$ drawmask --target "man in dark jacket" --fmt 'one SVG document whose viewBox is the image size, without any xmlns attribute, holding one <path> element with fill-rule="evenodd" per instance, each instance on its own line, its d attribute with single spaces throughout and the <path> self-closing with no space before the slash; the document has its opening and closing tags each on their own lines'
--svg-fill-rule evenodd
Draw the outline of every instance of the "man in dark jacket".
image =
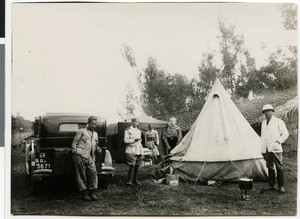
<svg viewBox="0 0 300 219">
<path fill-rule="evenodd" d="M 170 120 L 168 127 L 164 130 L 163 131 L 163 139 L 166 145 L 167 149 L 167 154 L 177 145 L 179 144 L 182 139 L 182 133 L 181 128 L 176 124 L 176 120 L 177 121 L 175 117 L 171 117 Z"/>
</svg>

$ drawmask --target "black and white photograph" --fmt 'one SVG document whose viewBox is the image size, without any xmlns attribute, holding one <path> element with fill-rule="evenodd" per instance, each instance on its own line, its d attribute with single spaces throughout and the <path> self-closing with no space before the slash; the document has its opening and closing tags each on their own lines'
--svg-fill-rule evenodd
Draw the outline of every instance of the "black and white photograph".
<svg viewBox="0 0 300 219">
<path fill-rule="evenodd" d="M 11 40 L 11 112 L 7 112 L 11 117 L 10 215 L 15 216 L 197 216 L 297 216 L 298 86 L 298 3 L 292 2 L 155 2 L 136 3 L 132 2 L 17 2 L 11 1 L 11 32 L 6 34 Z"/>
</svg>

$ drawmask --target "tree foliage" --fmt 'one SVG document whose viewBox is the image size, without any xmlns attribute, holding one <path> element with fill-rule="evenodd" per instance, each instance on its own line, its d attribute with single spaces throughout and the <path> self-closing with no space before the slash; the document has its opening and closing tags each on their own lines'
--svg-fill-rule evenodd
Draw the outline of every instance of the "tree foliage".
<svg viewBox="0 0 300 219">
<path fill-rule="evenodd" d="M 240 97 L 247 97 L 251 89 L 255 93 L 259 93 L 264 90 L 282 90 L 297 86 L 297 47 L 291 47 L 287 48 L 283 47 L 278 47 L 277 50 L 270 54 L 268 61 L 268 63 L 257 70 L 256 68 L 250 68 L 246 70 L 241 69 L 241 74 L 237 81 L 236 94 Z"/>
<path fill-rule="evenodd" d="M 219 69 L 213 65 L 213 61 L 214 55 L 212 52 L 202 54 L 202 61 L 198 69 L 199 71 L 199 80 L 200 80 L 197 84 L 199 92 L 199 98 L 203 99 L 208 93 L 216 77 L 219 77 L 222 81 L 226 89 L 230 90 L 232 95 L 246 96 L 248 94 L 249 90 L 246 85 L 250 77 L 255 71 L 255 59 L 250 55 L 249 51 L 245 48 L 244 43 L 244 39 L 243 35 L 236 34 L 234 25 L 227 25 L 219 20 L 219 28 L 220 34 L 218 38 L 219 40 L 219 47 L 222 58 L 222 65 L 221 69 Z"/>
<path fill-rule="evenodd" d="M 215 80 L 220 73 L 220 69 L 219 69 L 213 64 L 214 54 L 211 52 L 207 52 L 202 55 L 201 65 L 198 67 L 199 75 L 199 79 L 200 79 L 197 83 L 196 94 L 197 94 L 201 104 L 200 103 L 201 107 L 205 101 L 205 98 L 209 92 Z"/>
<path fill-rule="evenodd" d="M 136 115 L 136 111 L 139 105 L 139 99 L 135 93 L 134 94 L 134 90 L 129 83 L 126 87 L 126 95 L 125 100 L 123 103 L 123 108 L 118 110 L 118 113 L 121 118 L 125 119 L 133 117 L 137 116 Z"/>
<path fill-rule="evenodd" d="M 146 68 L 140 72 L 137 67 L 132 48 L 123 43 L 122 54 L 132 68 L 136 69 L 138 73 L 137 77 L 141 94 L 140 101 L 144 112 L 150 115 L 167 114 L 176 114 L 184 111 L 195 110 L 200 110 L 205 102 L 205 98 L 209 92 L 217 76 L 221 80 L 226 89 L 231 91 L 233 98 L 247 98 L 251 91 L 255 94 L 259 93 L 264 90 L 285 89 L 297 86 L 297 47 L 292 47 L 286 48 L 280 47 L 270 55 L 267 64 L 259 69 L 256 68 L 255 58 L 251 56 L 250 51 L 244 46 L 244 38 L 242 34 L 237 34 L 234 25 L 229 25 L 224 23 L 219 20 L 219 28 L 220 34 L 218 38 L 219 42 L 219 50 L 222 60 L 222 64 L 220 68 L 216 67 L 215 63 L 215 52 L 204 52 L 198 69 L 200 77 L 189 80 L 184 76 L 179 74 L 170 74 L 161 69 L 154 57 L 149 57 Z M 282 4 L 281 10 L 284 20 L 284 24 L 287 29 L 293 29 L 295 24 L 297 24 L 296 13 L 294 4 Z M 134 111 L 127 100 L 125 107 L 129 112 Z M 137 97 L 130 98 L 130 94 L 127 98 L 136 101 Z"/>
<path fill-rule="evenodd" d="M 137 67 L 137 65 L 133 49 L 127 44 L 125 43 L 123 43 L 121 47 L 121 53 L 124 59 L 128 62 L 131 67 Z"/>
<path fill-rule="evenodd" d="M 135 94 L 134 90 L 131 85 L 128 84 L 126 88 L 126 95 L 125 100 L 123 103 L 123 108 L 118 110 L 118 115 L 124 119 L 135 116 L 137 109 L 142 107 L 140 105 L 141 97 L 139 94 Z M 137 83 L 139 87 L 139 90 L 143 89 L 142 88 L 142 74 L 139 70 L 137 66 L 137 64 L 134 52 L 132 48 L 132 47 L 125 43 L 123 43 L 121 47 L 121 53 L 123 57 L 133 70 L 136 74 Z"/>
<path fill-rule="evenodd" d="M 251 56 L 249 51 L 247 50 L 249 49 L 244 49 L 243 53 L 245 61 L 246 62 L 241 62 L 239 70 L 239 74 L 237 77 L 235 89 L 235 96 L 237 97 L 241 97 L 246 98 L 251 90 L 256 89 L 258 89 L 260 85 L 259 78 L 256 77 L 258 72 L 257 72 L 255 63 L 255 59 Z"/>
<path fill-rule="evenodd" d="M 297 85 L 297 47 L 291 46 L 286 48 L 280 47 L 274 52 L 270 56 L 267 64 L 259 69 L 256 69 L 255 60 L 251 55 L 248 49 L 244 45 L 243 35 L 239 35 L 235 33 L 235 26 L 227 26 L 223 23 L 219 21 L 219 29 L 221 34 L 219 38 L 220 50 L 222 57 L 223 65 L 221 77 L 223 78 L 223 82 L 226 88 L 231 90 L 234 97 L 241 98 L 247 98 L 250 91 L 254 91 L 255 93 L 259 93 L 264 89 L 286 89 Z M 293 7 L 295 5 L 283 4 L 289 7 Z"/>
<path fill-rule="evenodd" d="M 225 87 L 230 89 L 232 93 L 234 92 L 236 84 L 236 67 L 238 62 L 242 62 L 239 58 L 244 52 L 244 39 L 242 35 L 239 35 L 235 33 L 235 25 L 227 26 L 224 23 L 219 20 L 219 29 L 220 33 L 219 40 L 220 52 L 222 56 L 223 67 L 221 71 L 222 72 L 223 82 L 225 86 Z"/>
<path fill-rule="evenodd" d="M 24 132 L 32 131 L 32 122 L 29 120 L 24 119 L 22 116 L 18 115 L 16 116 L 12 116 L 12 131 L 13 133 Z"/>
<path fill-rule="evenodd" d="M 150 57 L 147 62 L 147 66 L 144 70 L 144 80 L 142 94 L 142 98 L 143 108 L 144 112 L 150 115 L 167 114 L 172 114 L 188 110 L 188 103 L 191 97 L 192 89 L 188 80 L 185 76 L 178 74 L 170 75 L 172 74 L 165 73 L 165 71 L 160 68 L 156 60 L 152 57 Z"/>
<path fill-rule="evenodd" d="M 288 30 L 296 30 L 297 28 L 297 4 L 287 3 L 283 4 L 281 4 L 280 9 L 282 14 L 283 22 L 283 26 Z"/>
<path fill-rule="evenodd" d="M 273 52 L 269 57 L 268 64 L 260 69 L 260 74 L 268 74 L 267 79 L 269 80 L 264 81 L 267 89 L 277 89 L 281 90 L 297 86 L 297 48 L 295 47 L 286 48 L 278 47 L 277 51 Z"/>
</svg>

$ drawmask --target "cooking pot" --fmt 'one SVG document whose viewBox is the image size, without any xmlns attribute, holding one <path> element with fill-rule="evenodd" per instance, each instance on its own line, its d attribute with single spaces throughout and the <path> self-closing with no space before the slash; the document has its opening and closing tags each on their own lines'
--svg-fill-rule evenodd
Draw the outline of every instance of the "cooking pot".
<svg viewBox="0 0 300 219">
<path fill-rule="evenodd" d="M 242 190 L 252 190 L 253 179 L 246 178 L 242 178 L 240 179 L 239 180 L 239 188 Z"/>
</svg>

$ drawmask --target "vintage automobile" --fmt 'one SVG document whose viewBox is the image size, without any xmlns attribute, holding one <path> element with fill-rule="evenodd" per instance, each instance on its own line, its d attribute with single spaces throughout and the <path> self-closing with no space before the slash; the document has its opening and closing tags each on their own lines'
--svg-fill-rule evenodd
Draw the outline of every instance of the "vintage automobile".
<svg viewBox="0 0 300 219">
<path fill-rule="evenodd" d="M 72 179 L 74 179 L 74 169 L 72 157 L 72 142 L 78 129 L 86 127 L 89 115 L 85 114 L 63 113 L 49 113 L 36 118 L 33 124 L 34 130 L 34 137 L 25 147 L 26 160 L 25 167 L 26 172 L 30 178 L 31 192 L 33 195 L 35 192 L 39 182 L 49 179 L 65 177 Z M 98 134 L 99 138 L 98 140 L 100 148 L 102 149 L 101 153 L 96 152 L 96 166 L 99 180 L 99 188 L 107 188 L 109 180 L 113 177 L 115 171 L 112 165 L 112 161 L 110 153 L 106 148 L 106 120 L 98 116 L 98 124 L 95 129 Z"/>
</svg>

